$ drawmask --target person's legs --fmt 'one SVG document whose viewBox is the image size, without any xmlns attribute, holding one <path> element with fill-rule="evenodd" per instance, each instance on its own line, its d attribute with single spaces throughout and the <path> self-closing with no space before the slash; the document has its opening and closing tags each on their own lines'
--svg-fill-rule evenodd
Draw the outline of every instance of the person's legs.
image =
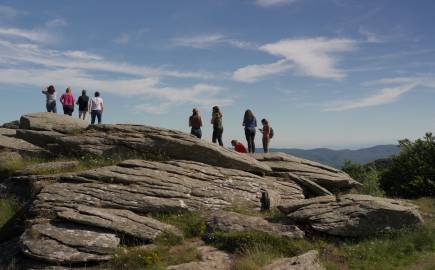
<svg viewBox="0 0 435 270">
<path fill-rule="evenodd" d="M 255 153 L 255 137 L 256 133 L 255 129 L 253 129 L 250 131 L 251 145 L 252 149 L 252 153 Z"/>
<path fill-rule="evenodd" d="M 98 124 L 101 124 L 102 122 L 102 111 L 100 110 L 97 111 Z"/>
<path fill-rule="evenodd" d="M 222 146 L 223 146 L 222 135 L 223 137 L 223 128 L 219 130 L 218 137 L 219 145 Z"/>
<path fill-rule="evenodd" d="M 267 138 L 262 138 L 263 146 L 264 153 L 268 153 L 268 149 L 269 139 Z"/>
<path fill-rule="evenodd" d="M 53 113 L 57 113 L 57 106 L 56 102 L 52 102 L 51 104 L 52 108 L 51 108 Z"/>
<path fill-rule="evenodd" d="M 47 112 L 51 112 L 51 104 L 50 103 L 46 103 L 46 108 Z"/>
<path fill-rule="evenodd" d="M 92 110 L 91 113 L 91 124 L 95 124 L 96 115 L 97 115 L 96 111 L 94 110 Z"/>
<path fill-rule="evenodd" d="M 191 134 L 195 136 L 200 139 L 201 139 L 202 135 L 202 133 L 201 129 L 197 129 L 193 128 L 191 130 Z"/>
<path fill-rule="evenodd" d="M 213 129 L 212 142 L 215 143 L 216 143 L 218 135 L 218 129 L 213 128 L 215 129 Z"/>
<path fill-rule="evenodd" d="M 82 119 L 83 113 L 83 111 L 79 110 L 79 119 Z"/>
<path fill-rule="evenodd" d="M 245 128 L 245 136 L 247 143 L 248 147 L 248 151 L 250 154 L 251 150 L 251 144 L 250 137 L 250 133 L 248 129 L 249 128 Z"/>
<path fill-rule="evenodd" d="M 63 105 L 63 110 L 65 115 L 69 114 L 68 113 L 68 109 L 67 106 Z"/>
</svg>

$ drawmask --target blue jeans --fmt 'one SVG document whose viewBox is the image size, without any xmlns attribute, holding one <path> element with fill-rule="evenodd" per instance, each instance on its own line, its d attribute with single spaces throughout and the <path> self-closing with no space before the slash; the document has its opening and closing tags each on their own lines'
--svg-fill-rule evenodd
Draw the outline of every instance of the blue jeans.
<svg viewBox="0 0 435 270">
<path fill-rule="evenodd" d="M 200 139 L 201 139 L 202 135 L 202 133 L 201 128 L 191 128 L 191 134 L 195 136 Z"/>
<path fill-rule="evenodd" d="M 98 124 L 101 124 L 102 120 L 102 111 L 100 110 L 92 110 L 91 113 L 91 124 L 94 124 L 96 119 L 97 117 L 98 119 Z"/>
<path fill-rule="evenodd" d="M 255 136 L 256 132 L 255 128 L 245 128 L 245 134 L 248 145 L 248 152 L 251 153 L 255 153 Z"/>
<path fill-rule="evenodd" d="M 50 101 L 52 102 L 47 102 L 46 105 L 47 112 L 50 112 L 57 113 L 57 110 L 56 101 Z"/>
</svg>

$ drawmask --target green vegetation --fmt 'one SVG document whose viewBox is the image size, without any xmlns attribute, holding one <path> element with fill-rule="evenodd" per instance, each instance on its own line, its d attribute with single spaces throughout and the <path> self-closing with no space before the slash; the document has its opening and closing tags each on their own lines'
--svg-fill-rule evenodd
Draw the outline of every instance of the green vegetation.
<svg viewBox="0 0 435 270">
<path fill-rule="evenodd" d="M 196 238 L 201 237 L 204 233 L 206 228 L 205 221 L 201 214 L 197 212 L 182 212 L 178 213 L 159 213 L 153 214 L 153 218 L 169 224 L 171 224 L 179 228 L 183 233 L 185 238 Z"/>
<path fill-rule="evenodd" d="M 19 207 L 19 205 L 18 201 L 12 198 L 0 198 L 0 229 L 14 216 L 17 211 Z"/>
<path fill-rule="evenodd" d="M 414 142 L 407 139 L 399 141 L 401 153 L 393 158 L 392 166 L 386 171 L 382 175 L 380 180 L 381 186 L 389 196 L 397 196 L 409 198 L 414 198 L 426 196 L 435 196 L 435 138 L 431 133 L 427 133 L 424 138 L 418 139 Z"/>
<path fill-rule="evenodd" d="M 384 196 L 385 192 L 381 189 L 379 181 L 380 173 L 373 164 L 363 165 L 358 164 L 348 161 L 347 160 L 342 170 L 349 174 L 351 177 L 361 183 L 363 186 L 359 192 L 365 194 L 376 196 Z"/>
</svg>

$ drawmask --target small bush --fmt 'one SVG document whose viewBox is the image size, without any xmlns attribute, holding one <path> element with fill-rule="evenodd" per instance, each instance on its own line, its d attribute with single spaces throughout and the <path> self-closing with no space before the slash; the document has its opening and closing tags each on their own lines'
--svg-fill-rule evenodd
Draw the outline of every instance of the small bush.
<svg viewBox="0 0 435 270">
<path fill-rule="evenodd" d="M 17 200 L 12 198 L 0 198 L 0 229 L 5 224 L 14 216 L 17 211 L 19 207 L 19 204 Z"/>
<path fill-rule="evenodd" d="M 380 186 L 380 174 L 374 166 L 370 165 L 362 165 L 354 163 L 347 161 L 342 169 L 347 173 L 354 179 L 362 184 L 363 186 L 360 191 L 361 193 L 374 196 L 384 196 L 384 192 Z"/>
</svg>

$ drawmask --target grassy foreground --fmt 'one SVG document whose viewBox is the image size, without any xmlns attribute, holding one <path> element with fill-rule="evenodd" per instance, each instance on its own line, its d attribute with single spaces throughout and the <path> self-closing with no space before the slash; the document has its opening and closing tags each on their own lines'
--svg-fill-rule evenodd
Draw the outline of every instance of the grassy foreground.
<svg viewBox="0 0 435 270">
<path fill-rule="evenodd" d="M 15 214 L 19 207 L 18 203 L 15 199 L 11 198 L 1 198 L 0 196 L 0 229 L 1 229 L 3 225 L 7 223 Z"/>
</svg>

